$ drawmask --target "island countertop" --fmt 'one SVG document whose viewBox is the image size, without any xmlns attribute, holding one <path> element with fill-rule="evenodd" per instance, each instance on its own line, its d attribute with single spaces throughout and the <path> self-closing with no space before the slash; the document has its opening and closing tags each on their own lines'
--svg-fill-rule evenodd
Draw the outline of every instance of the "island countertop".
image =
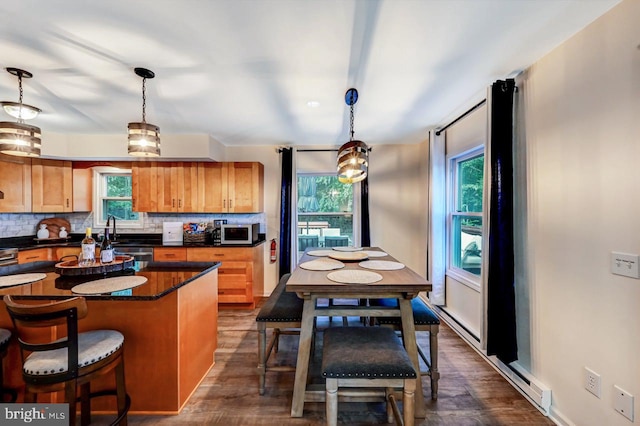
<svg viewBox="0 0 640 426">
<path fill-rule="evenodd" d="M 156 300 L 179 289 L 199 277 L 210 272 L 220 266 L 221 262 L 146 262 L 136 261 L 131 268 L 104 274 L 82 275 L 61 275 L 57 273 L 55 266 L 57 262 L 39 262 L 3 268 L 0 272 L 0 276 L 19 274 L 43 273 L 47 276 L 41 280 L 28 284 L 0 287 L 0 295 L 7 295 L 24 296 L 34 299 L 61 299 L 79 295 L 72 292 L 73 287 L 80 284 L 105 278 L 128 276 L 141 276 L 147 278 L 147 282 L 132 288 L 109 293 L 95 294 L 81 294 L 89 300 Z"/>
</svg>

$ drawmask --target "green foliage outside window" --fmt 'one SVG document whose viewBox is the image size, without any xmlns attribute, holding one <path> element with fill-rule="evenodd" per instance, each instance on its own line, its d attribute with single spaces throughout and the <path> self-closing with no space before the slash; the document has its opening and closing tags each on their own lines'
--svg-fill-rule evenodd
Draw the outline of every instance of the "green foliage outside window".
<svg viewBox="0 0 640 426">
<path fill-rule="evenodd" d="M 122 175 L 112 174 L 110 175 L 105 175 L 106 195 L 102 201 L 103 220 L 106 220 L 109 216 L 113 216 L 118 220 L 138 220 L 138 213 L 132 211 L 132 181 L 130 175 Z"/>
</svg>

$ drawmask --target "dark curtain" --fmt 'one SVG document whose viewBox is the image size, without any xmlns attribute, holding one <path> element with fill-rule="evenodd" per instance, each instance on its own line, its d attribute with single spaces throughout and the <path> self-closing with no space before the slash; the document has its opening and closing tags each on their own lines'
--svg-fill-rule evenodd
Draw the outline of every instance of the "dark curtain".
<svg viewBox="0 0 640 426">
<path fill-rule="evenodd" d="M 283 275 L 291 272 L 291 264 L 292 216 L 291 212 L 292 208 L 292 192 L 293 170 L 292 158 L 293 152 L 292 148 L 285 148 L 281 150 L 282 156 L 281 191 L 280 226 L 279 274 L 281 279 Z"/>
<path fill-rule="evenodd" d="M 368 180 L 368 176 L 361 183 L 361 247 L 371 247 L 370 234 L 369 207 Z"/>
<path fill-rule="evenodd" d="M 515 305 L 513 207 L 513 113 L 515 82 L 512 78 L 505 81 L 497 81 L 492 85 L 490 158 L 491 164 L 491 192 L 489 224 L 488 293 L 487 354 L 494 355 L 506 364 L 517 360 L 516 316 Z"/>
</svg>

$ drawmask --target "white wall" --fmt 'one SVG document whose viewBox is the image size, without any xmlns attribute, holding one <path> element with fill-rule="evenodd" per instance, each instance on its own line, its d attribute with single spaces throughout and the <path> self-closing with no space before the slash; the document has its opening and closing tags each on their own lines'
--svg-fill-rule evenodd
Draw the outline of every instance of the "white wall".
<svg viewBox="0 0 640 426">
<path fill-rule="evenodd" d="M 610 274 L 609 257 L 611 250 L 640 254 L 640 166 L 640 5 L 640 0 L 626 0 L 528 69 L 520 89 L 524 99 L 525 133 L 527 154 L 526 247 L 530 290 L 532 371 L 553 390 L 552 415 L 567 424 L 582 425 L 628 425 L 632 423 L 613 410 L 613 385 L 617 384 L 635 396 L 636 424 L 640 408 L 640 280 Z M 584 389 L 582 376 L 584 365 L 600 374 L 602 379 L 602 397 L 598 399 Z"/>
</svg>

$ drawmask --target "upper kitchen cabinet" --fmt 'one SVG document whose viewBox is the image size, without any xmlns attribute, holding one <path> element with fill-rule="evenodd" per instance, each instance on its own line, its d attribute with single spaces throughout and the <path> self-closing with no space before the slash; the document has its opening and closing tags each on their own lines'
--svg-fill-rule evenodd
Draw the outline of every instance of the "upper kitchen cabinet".
<svg viewBox="0 0 640 426">
<path fill-rule="evenodd" d="M 93 178 L 93 170 L 90 168 L 73 168 L 72 173 L 73 199 L 73 212 L 91 212 L 93 207 L 92 204 Z"/>
<path fill-rule="evenodd" d="M 234 163 L 200 163 L 198 172 L 200 185 L 198 200 L 203 212 L 248 213 L 263 212 L 264 172 L 263 164 L 256 162 L 236 162 Z"/>
<path fill-rule="evenodd" d="M 31 159 L 27 158 L 15 157 L 0 155 L 0 190 L 4 195 L 0 202 L 0 212 L 6 213 L 11 212 L 30 212 L 32 203 L 31 196 L 32 192 L 31 177 Z"/>
<path fill-rule="evenodd" d="M 196 212 L 200 211 L 198 204 L 197 198 L 199 182 L 198 181 L 198 163 L 194 162 L 173 162 L 169 163 L 158 163 L 158 177 L 157 184 L 158 204 L 156 212 Z"/>
<path fill-rule="evenodd" d="M 131 167 L 132 173 L 132 210 L 138 212 L 158 212 L 158 167 L 156 162 L 134 162 Z"/>
<path fill-rule="evenodd" d="M 32 194 L 32 212 L 70 212 L 73 210 L 72 201 L 73 194 L 72 181 L 72 163 L 69 161 L 37 159 L 32 159 L 31 172 Z"/>
</svg>

